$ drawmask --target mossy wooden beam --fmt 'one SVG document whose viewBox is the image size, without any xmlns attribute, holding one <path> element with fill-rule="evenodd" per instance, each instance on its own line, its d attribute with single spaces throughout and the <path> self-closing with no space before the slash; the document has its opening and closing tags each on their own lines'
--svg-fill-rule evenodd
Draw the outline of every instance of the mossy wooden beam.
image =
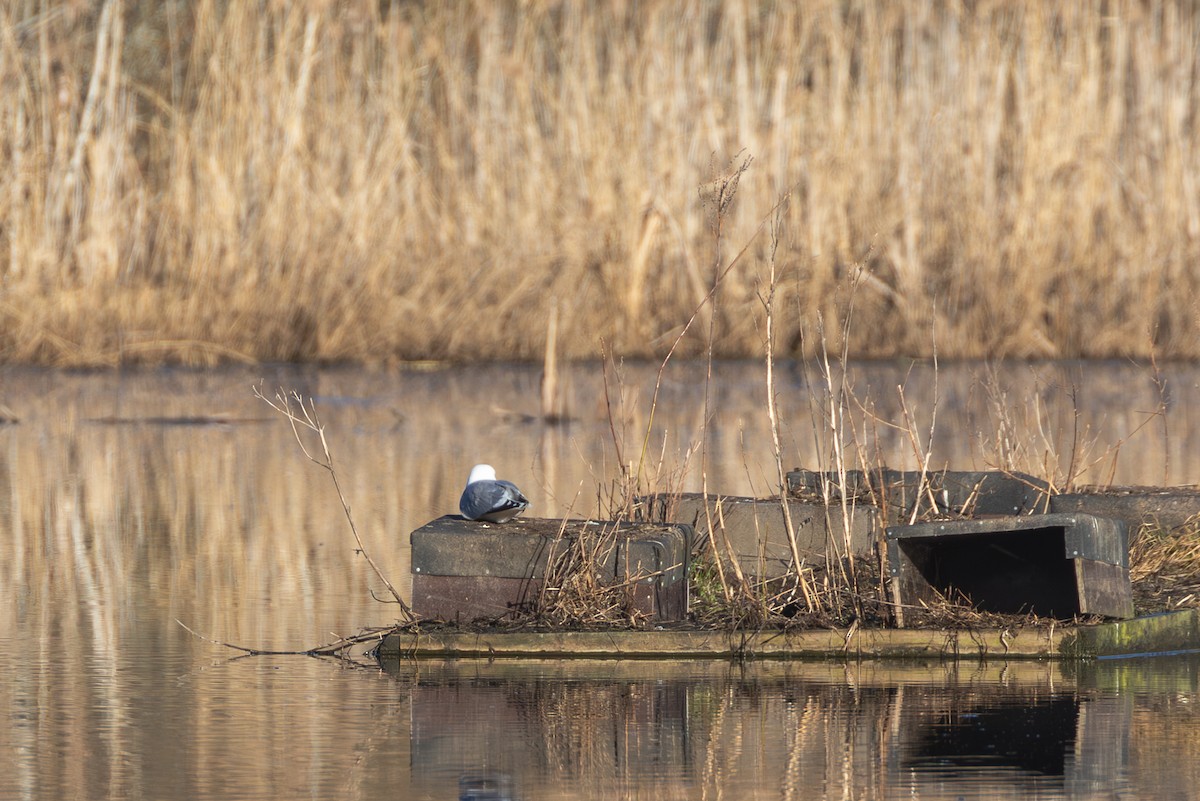
<svg viewBox="0 0 1200 801">
<path fill-rule="evenodd" d="M 778 631 L 750 632 L 698 630 L 649 631 L 471 632 L 445 631 L 390 634 L 382 643 L 379 655 L 392 658 L 485 658 L 676 659 L 930 659 L 951 660 L 1084 659 L 1200 650 L 1200 610 L 1188 610 L 1099 625 L 1024 628 L 1020 630 L 950 630 L 886 629 Z"/>
<path fill-rule="evenodd" d="M 1200 609 L 1187 609 L 1126 620 L 1076 628 L 1063 643 L 1065 655 L 1077 658 L 1095 658 L 1166 654 L 1200 650 Z"/>
<path fill-rule="evenodd" d="M 791 632 L 669 631 L 511 632 L 485 633 L 472 632 L 396 633 L 386 638 L 379 652 L 382 656 L 520 658 L 659 659 L 749 658 L 754 659 L 829 658 L 848 659 L 871 658 L 977 659 L 998 658 L 1054 658 L 1059 654 L 1065 630 L 1045 628 L 1015 632 L 992 630 L 973 631 L 919 630 L 814 630 Z"/>
</svg>

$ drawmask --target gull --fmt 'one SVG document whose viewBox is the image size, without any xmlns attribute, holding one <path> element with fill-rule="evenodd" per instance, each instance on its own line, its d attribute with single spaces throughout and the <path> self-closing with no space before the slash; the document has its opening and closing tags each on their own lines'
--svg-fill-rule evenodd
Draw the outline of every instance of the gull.
<svg viewBox="0 0 1200 801">
<path fill-rule="evenodd" d="M 508 481 L 497 480 L 495 470 L 491 465 L 479 464 L 472 468 L 466 486 L 460 500 L 460 512 L 467 520 L 480 520 L 497 523 L 504 523 L 514 518 L 528 507 L 529 501 L 515 485 Z"/>
</svg>

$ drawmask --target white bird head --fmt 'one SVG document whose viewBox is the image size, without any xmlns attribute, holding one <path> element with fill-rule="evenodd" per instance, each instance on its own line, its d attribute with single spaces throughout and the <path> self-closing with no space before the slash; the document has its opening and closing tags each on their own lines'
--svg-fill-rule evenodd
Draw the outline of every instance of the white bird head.
<svg viewBox="0 0 1200 801">
<path fill-rule="evenodd" d="M 497 476 L 495 469 L 490 464 L 476 464 L 471 471 L 467 483 L 468 485 L 479 481 L 492 480 L 496 480 Z"/>
</svg>

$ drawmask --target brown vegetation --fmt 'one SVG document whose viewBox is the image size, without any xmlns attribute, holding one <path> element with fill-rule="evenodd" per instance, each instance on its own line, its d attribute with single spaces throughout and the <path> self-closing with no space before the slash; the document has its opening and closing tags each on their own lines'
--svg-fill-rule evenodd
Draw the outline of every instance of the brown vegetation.
<svg viewBox="0 0 1200 801">
<path fill-rule="evenodd" d="M 849 281 L 860 282 L 851 356 L 928 353 L 935 339 L 941 356 L 1197 356 L 1196 271 L 1200 250 L 1200 129 L 1195 124 L 1199 13 L 1186 3 L 822 2 L 784 8 L 742 3 L 265 3 L 17 2 L 0 11 L 0 360 L 55 364 L 233 360 L 537 359 L 545 345 L 548 312 L 559 304 L 558 336 L 564 357 L 593 357 L 603 336 L 619 354 L 662 355 L 730 256 L 713 253 L 710 188 L 740 152 L 752 156 L 724 240 L 740 249 L 782 194 L 792 193 L 779 230 L 776 339 L 781 354 L 813 349 L 800 334 L 820 316 L 837 340 Z M 714 331 L 716 355 L 759 354 L 762 339 L 753 322 L 768 243 L 756 240 L 751 255 L 725 278 Z M 701 333 L 684 350 L 704 352 Z"/>
<path fill-rule="evenodd" d="M 1142 526 L 1132 533 L 1130 552 L 1130 573 L 1136 596 L 1136 603 L 1140 611 L 1154 611 L 1200 605 L 1200 519 L 1192 519 L 1175 530 L 1163 531 L 1153 526 Z"/>
</svg>

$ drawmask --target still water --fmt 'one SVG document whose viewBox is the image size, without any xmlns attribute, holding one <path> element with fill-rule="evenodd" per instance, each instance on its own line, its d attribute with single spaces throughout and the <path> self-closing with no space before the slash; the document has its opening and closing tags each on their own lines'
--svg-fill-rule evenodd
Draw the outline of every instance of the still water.
<svg viewBox="0 0 1200 801">
<path fill-rule="evenodd" d="M 285 423 L 251 393 L 252 386 L 292 388 L 316 400 L 344 490 L 367 549 L 402 592 L 406 592 L 409 530 L 452 510 L 471 464 L 487 460 L 522 486 L 541 515 L 595 514 L 624 461 L 658 487 L 765 495 L 777 482 L 761 364 L 718 364 L 705 399 L 703 365 L 671 366 L 653 403 L 656 366 L 628 365 L 605 381 L 598 366 L 572 366 L 561 378 L 572 423 L 550 427 L 537 421 L 539 371 L 510 367 L 383 372 L 260 367 L 215 372 L 83 373 L 0 370 L 0 433 L 0 672 L 0 700 L 9 722 L 0 728 L 0 798 L 268 799 L 273 798 L 1029 798 L 1200 798 L 1200 664 L 1192 657 L 1086 665 L 863 665 L 591 663 L 349 663 L 290 656 L 244 657 L 191 634 L 263 649 L 301 649 L 395 619 L 395 609 L 372 598 L 383 590 L 355 549 L 328 475 L 305 460 Z M 829 467 L 838 450 L 909 469 L 928 451 L 931 468 L 1015 467 L 1081 483 L 1200 483 L 1200 368 L 1117 364 L 916 366 L 858 365 L 832 385 L 848 392 L 838 405 L 819 374 L 784 364 L 778 382 L 784 467 Z"/>
</svg>

